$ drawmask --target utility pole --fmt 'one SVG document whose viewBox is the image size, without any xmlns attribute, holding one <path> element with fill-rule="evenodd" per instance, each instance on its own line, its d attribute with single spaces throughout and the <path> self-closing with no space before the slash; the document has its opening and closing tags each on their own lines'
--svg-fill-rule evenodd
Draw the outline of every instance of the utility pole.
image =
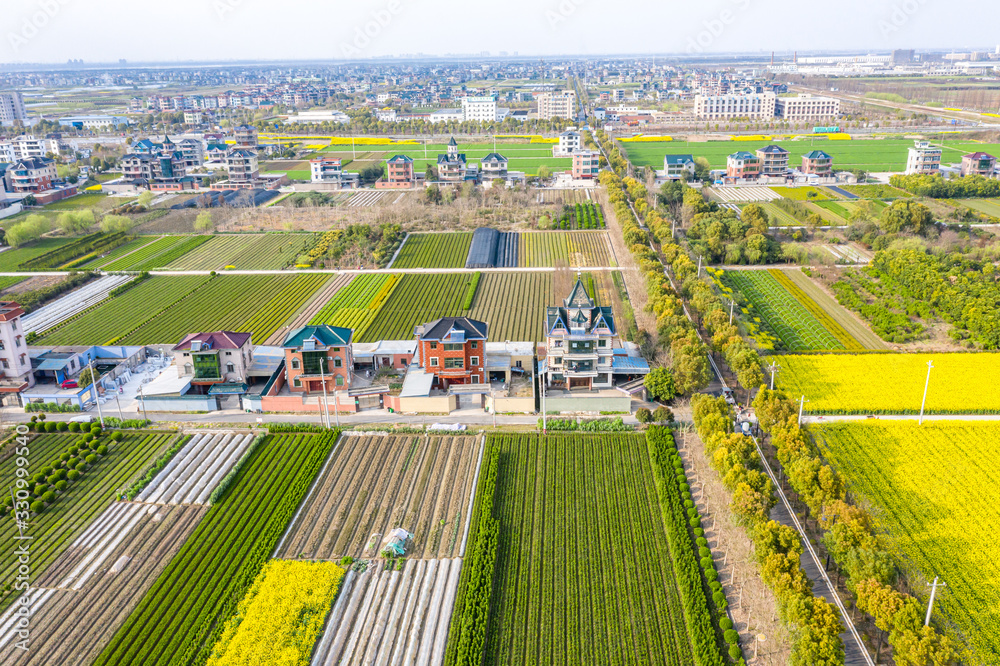
<svg viewBox="0 0 1000 666">
<path fill-rule="evenodd" d="M 338 428 L 340 427 L 339 412 L 339 397 L 340 391 L 334 391 L 335 403 L 335 409 L 336 423 Z"/>
<path fill-rule="evenodd" d="M 141 383 L 139 388 L 141 403 L 143 414 L 143 419 L 148 421 L 144 400 L 144 394 Z"/>
<path fill-rule="evenodd" d="M 327 393 L 325 381 L 324 367 L 326 360 L 324 351 L 324 356 L 320 364 L 321 381 L 323 393 L 323 398 L 326 421 L 326 427 L 330 429 L 330 424 L 328 404 Z"/>
<path fill-rule="evenodd" d="M 925 384 L 925 388 L 922 401 L 918 425 L 922 425 L 927 394 L 929 385 L 930 371 L 934 367 L 932 360 L 929 360 L 927 364 L 928 366 L 928 370 L 926 379 Z"/>
<path fill-rule="evenodd" d="M 88 369 L 90 369 L 93 389 L 96 403 L 99 415 L 100 424 L 102 429 L 104 428 L 104 424 L 102 412 L 100 405 L 97 377 L 93 368 L 93 359 L 91 358 L 88 364 Z"/>
<path fill-rule="evenodd" d="M 546 433 L 546 428 L 547 424 L 546 419 L 545 394 L 545 383 L 546 379 L 545 374 L 540 374 L 539 379 L 541 394 L 541 404 L 543 427 L 543 434 Z"/>
<path fill-rule="evenodd" d="M 776 372 L 780 371 L 780 368 L 774 360 L 771 365 L 767 367 L 771 374 L 770 390 L 774 391 L 774 380 Z"/>
<path fill-rule="evenodd" d="M 731 302 L 730 316 L 729 320 L 729 324 L 732 325 L 734 313 L 735 302 L 733 299 Z"/>
<path fill-rule="evenodd" d="M 124 417 L 117 392 L 115 394 L 116 402 L 118 409 L 120 418 L 124 423 Z"/>
<path fill-rule="evenodd" d="M 804 405 L 806 401 L 803 394 L 800 399 L 800 405 L 798 419 L 798 425 L 801 426 L 802 422 L 803 411 Z"/>
<path fill-rule="evenodd" d="M 930 596 L 929 603 L 925 620 L 925 626 L 929 626 L 930 621 L 937 588 L 947 586 L 944 582 L 938 583 L 939 577 L 936 576 L 933 583 L 928 584 L 926 585 L 933 588 Z"/>
<path fill-rule="evenodd" d="M 703 256 L 699 255 L 698 269 L 697 273 L 697 277 L 700 278 L 700 274 L 702 265 L 702 257 Z"/>
</svg>

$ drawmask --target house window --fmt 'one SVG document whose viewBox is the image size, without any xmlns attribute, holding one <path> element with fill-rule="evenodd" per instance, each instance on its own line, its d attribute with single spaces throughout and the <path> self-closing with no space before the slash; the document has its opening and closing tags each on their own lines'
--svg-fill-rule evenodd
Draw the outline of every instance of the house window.
<svg viewBox="0 0 1000 666">
<path fill-rule="evenodd" d="M 439 359 L 437 357 L 433 357 L 429 359 L 430 361 L 430 367 L 438 367 L 439 363 Z"/>
<path fill-rule="evenodd" d="M 0 340 L 0 350 L 4 350 L 5 348 L 5 346 L 2 340 Z"/>
<path fill-rule="evenodd" d="M 471 378 L 471 383 L 474 384 L 479 384 L 479 376 L 474 374 Z"/>
<path fill-rule="evenodd" d="M 300 363 L 299 359 L 293 357 L 292 362 L 292 369 L 299 369 L 300 367 Z"/>
<path fill-rule="evenodd" d="M 459 369 L 464 368 L 464 359 L 458 358 L 445 358 L 445 369 Z"/>
<path fill-rule="evenodd" d="M 471 342 L 471 348 L 474 349 L 478 349 L 478 341 L 475 341 L 475 340 Z"/>
<path fill-rule="evenodd" d="M 479 364 L 479 357 L 477 356 L 474 356 L 470 357 L 470 365 L 473 366 L 478 366 Z"/>
<path fill-rule="evenodd" d="M 337 375 L 335 379 L 335 382 L 336 386 L 340 387 L 344 386 L 345 382 L 344 377 L 339 375 Z"/>
<path fill-rule="evenodd" d="M 301 381 L 300 377 L 295 377 L 293 381 L 293 386 L 296 387 L 301 387 Z"/>
<path fill-rule="evenodd" d="M 15 336 L 15 341 L 16 347 L 21 347 L 21 336 L 19 335 L 17 336 Z"/>
<path fill-rule="evenodd" d="M 339 347 L 335 347 L 331 349 L 335 353 L 339 353 L 341 350 L 341 348 Z"/>
<path fill-rule="evenodd" d="M 230 351 L 226 351 L 225 354 L 227 356 L 231 356 L 232 354 L 232 352 Z"/>
<path fill-rule="evenodd" d="M 182 355 L 185 357 L 189 357 L 190 355 L 190 354 L 186 352 Z"/>
<path fill-rule="evenodd" d="M 435 342 L 430 342 L 430 349 L 437 349 L 437 343 Z"/>
<path fill-rule="evenodd" d="M 607 341 L 603 339 L 600 339 L 598 342 L 598 347 L 602 347 L 600 348 L 606 347 L 606 343 Z"/>
<path fill-rule="evenodd" d="M 520 368 L 522 368 L 522 361 L 519 360 L 515 362 L 515 367 Z"/>
<path fill-rule="evenodd" d="M 184 373 L 187 374 L 193 374 L 193 365 L 190 363 L 186 363 L 184 366 Z"/>
<path fill-rule="evenodd" d="M 338 357 L 334 359 L 334 367 L 336 368 L 340 368 L 343 366 L 343 362 L 341 358 Z"/>
<path fill-rule="evenodd" d="M 227 373 L 234 373 L 235 371 L 235 365 L 232 363 L 227 363 L 226 368 Z"/>
<path fill-rule="evenodd" d="M 7 359 L 2 359 L 0 362 L 2 362 L 2 367 L 5 369 L 9 369 L 10 365 Z"/>
<path fill-rule="evenodd" d="M 445 351 L 462 351 L 463 347 L 462 343 L 447 343 L 443 345 Z"/>
<path fill-rule="evenodd" d="M 553 360 L 553 365 L 561 365 L 562 361 L 562 357 L 554 357 Z"/>
</svg>

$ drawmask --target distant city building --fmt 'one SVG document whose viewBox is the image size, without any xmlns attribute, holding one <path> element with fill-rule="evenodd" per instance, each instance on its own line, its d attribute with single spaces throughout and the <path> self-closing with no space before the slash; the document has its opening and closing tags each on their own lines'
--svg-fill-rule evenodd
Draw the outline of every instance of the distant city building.
<svg viewBox="0 0 1000 666">
<path fill-rule="evenodd" d="M 498 120 L 497 97 L 492 95 L 487 96 L 469 96 L 461 98 L 463 120 L 467 122 L 471 121 L 476 122 L 494 122 Z"/>
<path fill-rule="evenodd" d="M 693 156 L 689 154 L 668 154 L 664 156 L 663 167 L 663 173 L 666 178 L 671 180 L 684 179 L 694 176 L 696 166 Z"/>
<path fill-rule="evenodd" d="M 576 95 L 574 90 L 563 90 L 555 92 L 543 92 L 538 94 L 536 98 L 538 109 L 538 118 L 544 120 L 549 120 L 557 118 L 573 119 L 576 114 Z"/>
<path fill-rule="evenodd" d="M 203 116 L 202 112 L 198 111 L 184 111 L 184 123 L 187 125 L 200 125 L 203 121 Z"/>
<path fill-rule="evenodd" d="M 775 117 L 775 112 L 777 96 L 770 91 L 758 94 L 696 95 L 694 105 L 694 114 L 698 119 L 713 120 L 724 120 L 740 118 L 753 119 L 769 119 Z"/>
<path fill-rule="evenodd" d="M 600 169 L 600 152 L 589 150 L 578 150 L 572 154 L 572 164 L 571 173 L 573 179 L 584 179 L 582 180 L 596 179 Z"/>
<path fill-rule="evenodd" d="M 789 152 L 779 146 L 772 144 L 756 151 L 756 155 L 760 160 L 761 168 L 760 172 L 762 177 L 782 177 L 787 175 L 789 160 Z"/>
<path fill-rule="evenodd" d="M 907 161 L 905 171 L 906 174 L 931 174 L 939 172 L 940 168 L 942 153 L 942 149 L 931 145 L 929 141 L 922 141 L 918 140 L 914 142 L 914 146 L 908 149 Z"/>
<path fill-rule="evenodd" d="M 110 128 L 117 128 L 121 126 L 127 126 L 131 123 L 126 116 L 96 115 L 83 115 L 79 116 L 70 116 L 59 118 L 58 123 L 62 126 L 73 127 L 77 129 L 91 129 L 98 130 Z"/>
<path fill-rule="evenodd" d="M 0 124 L 7 126 L 13 125 L 16 122 L 23 122 L 27 120 L 27 114 L 21 93 L 14 91 L 10 92 L 0 92 Z"/>
<path fill-rule="evenodd" d="M 961 176 L 974 175 L 979 175 L 987 177 L 993 177 L 996 165 L 996 158 L 988 153 L 982 152 L 976 152 L 962 156 L 961 169 Z"/>
<path fill-rule="evenodd" d="M 774 117 L 788 121 L 805 121 L 824 120 L 836 118 L 840 112 L 840 100 L 836 98 L 807 95 L 800 95 L 791 97 L 780 97 L 776 98 Z"/>
<path fill-rule="evenodd" d="M 828 154 L 821 150 L 814 150 L 802 156 L 802 161 L 801 172 L 804 174 L 810 174 L 822 177 L 828 177 L 833 175 L 833 158 Z"/>
<path fill-rule="evenodd" d="M 745 151 L 739 151 L 727 156 L 727 165 L 726 174 L 728 178 L 735 179 L 753 180 L 759 177 L 761 172 L 761 159 L 752 153 Z"/>
</svg>

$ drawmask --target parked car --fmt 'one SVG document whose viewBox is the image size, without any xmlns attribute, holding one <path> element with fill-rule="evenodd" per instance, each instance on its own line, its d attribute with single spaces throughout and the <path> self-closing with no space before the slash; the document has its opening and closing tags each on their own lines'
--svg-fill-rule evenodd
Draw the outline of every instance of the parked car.
<svg viewBox="0 0 1000 666">
<path fill-rule="evenodd" d="M 78 388 L 78 384 L 77 380 L 73 379 L 68 379 L 63 381 L 60 385 L 61 388 L 65 389 Z"/>
</svg>

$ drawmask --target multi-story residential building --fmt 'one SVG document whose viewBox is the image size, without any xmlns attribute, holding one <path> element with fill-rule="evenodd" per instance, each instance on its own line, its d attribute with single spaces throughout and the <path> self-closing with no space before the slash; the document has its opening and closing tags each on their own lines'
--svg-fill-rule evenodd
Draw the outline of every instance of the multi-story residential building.
<svg viewBox="0 0 1000 666">
<path fill-rule="evenodd" d="M 341 158 L 327 157 L 321 157 L 310 160 L 311 174 L 311 182 L 316 183 L 334 183 L 339 184 L 342 180 L 343 175 Z"/>
<path fill-rule="evenodd" d="M 828 177 L 833 175 L 833 158 L 828 154 L 821 150 L 814 150 L 802 156 L 802 161 L 801 172 L 804 174 L 811 174 L 823 177 Z"/>
<path fill-rule="evenodd" d="M 580 132 L 574 129 L 570 129 L 563 132 L 559 135 L 558 142 L 553 148 L 553 156 L 568 156 L 582 149 L 582 141 Z"/>
<path fill-rule="evenodd" d="M 129 146 L 131 154 L 146 155 L 152 155 L 157 154 L 163 150 L 163 144 L 154 142 L 148 138 L 144 138 L 131 142 L 133 143 Z"/>
<path fill-rule="evenodd" d="M 9 92 L 0 92 L 0 124 L 7 126 L 13 125 L 16 121 L 24 122 L 27 118 L 27 114 L 21 94 L 15 91 Z"/>
<path fill-rule="evenodd" d="M 416 327 L 417 353 L 419 367 L 434 377 L 434 381 L 441 389 L 453 384 L 485 384 L 484 368 L 485 364 L 485 343 L 488 336 L 488 327 L 486 323 L 464 317 L 444 317 Z"/>
<path fill-rule="evenodd" d="M 351 370 L 354 364 L 351 343 L 353 333 L 351 329 L 326 325 L 314 325 L 299 328 L 289 332 L 282 344 L 285 355 L 285 378 L 290 390 L 295 393 L 316 394 L 325 391 L 330 395 L 336 391 L 349 389 L 351 381 Z"/>
<path fill-rule="evenodd" d="M 979 175 L 987 177 L 993 177 L 996 165 L 996 157 L 982 151 L 963 155 L 961 165 L 961 176 L 974 175 Z"/>
<path fill-rule="evenodd" d="M 468 96 L 461 99 L 463 121 L 494 122 L 498 120 L 497 99 L 495 95 L 489 95 L 487 96 Z"/>
<path fill-rule="evenodd" d="M 909 148 L 905 172 L 907 174 L 929 174 L 936 173 L 940 170 L 940 166 L 942 154 L 942 149 L 931 145 L 930 141 L 924 141 L 916 140 L 913 147 Z"/>
<path fill-rule="evenodd" d="M 576 107 L 576 93 L 572 90 L 563 90 L 554 92 L 543 92 L 538 94 L 536 98 L 538 109 L 538 118 L 544 120 L 550 120 L 556 118 L 560 118 L 571 119 L 575 117 Z"/>
<path fill-rule="evenodd" d="M 53 160 L 43 157 L 37 157 L 18 160 L 7 169 L 8 186 L 11 192 L 28 194 L 41 192 L 51 189 L 54 181 L 57 177 L 55 164 Z"/>
<path fill-rule="evenodd" d="M 246 125 L 242 125 L 234 128 L 234 139 L 236 148 L 244 148 L 257 149 L 258 145 L 258 130 L 254 127 Z"/>
<path fill-rule="evenodd" d="M 203 143 L 200 140 L 192 138 L 186 138 L 177 142 L 175 150 L 179 151 L 182 155 L 186 167 L 192 168 L 201 166 L 205 160 Z"/>
<path fill-rule="evenodd" d="M 663 169 L 663 173 L 666 178 L 671 180 L 686 179 L 694 176 L 695 172 L 695 164 L 693 156 L 689 154 L 667 154 L 664 156 Z"/>
<path fill-rule="evenodd" d="M 0 399 L 0 405 L 6 404 L 8 396 L 17 402 L 19 392 L 34 385 L 34 376 L 21 322 L 21 318 L 25 313 L 17 302 L 3 300 L 0 304 Z"/>
<path fill-rule="evenodd" d="M 789 97 L 777 97 L 774 112 L 774 117 L 789 121 L 818 121 L 836 118 L 840 112 L 840 100 L 836 98 L 803 94 Z"/>
<path fill-rule="evenodd" d="M 504 156 L 498 153 L 490 153 L 480 161 L 480 172 L 482 180 L 502 179 L 506 179 L 508 175 L 508 159 Z"/>
<path fill-rule="evenodd" d="M 777 96 L 773 93 L 765 92 L 757 94 L 696 95 L 694 105 L 694 114 L 698 119 L 713 120 L 724 120 L 740 118 L 755 119 L 769 119 L 774 117 Z"/>
<path fill-rule="evenodd" d="M 445 153 L 437 156 L 438 179 L 447 182 L 457 182 L 465 179 L 467 162 L 465 153 L 458 153 L 457 141 L 451 136 Z"/>
<path fill-rule="evenodd" d="M 178 378 L 191 380 L 191 393 L 198 395 L 209 394 L 214 386 L 224 384 L 244 384 L 247 379 L 247 370 L 253 361 L 253 347 L 250 333 L 223 331 L 188 334 L 172 349 L 175 355 Z"/>
<path fill-rule="evenodd" d="M 744 150 L 741 150 L 726 157 L 726 177 L 731 178 L 747 180 L 753 180 L 760 176 L 760 158 L 755 155 Z"/>
<path fill-rule="evenodd" d="M 415 183 L 415 176 L 414 172 L 413 159 L 406 155 L 398 154 L 387 161 L 387 175 L 386 179 L 390 187 L 412 187 Z"/>
<path fill-rule="evenodd" d="M 24 159 L 36 157 L 45 157 L 49 154 L 58 155 L 60 152 L 59 139 L 54 136 L 48 137 L 36 137 L 33 135 L 22 135 L 12 139 L 9 143 L 10 148 L 4 151 L 11 153 L 14 159 Z"/>
<path fill-rule="evenodd" d="M 121 167 L 125 178 L 132 181 L 139 179 L 147 180 L 152 180 L 153 176 L 153 166 L 154 156 L 147 154 L 130 153 L 123 156 L 119 163 Z"/>
<path fill-rule="evenodd" d="M 612 388 L 613 350 L 616 331 L 612 308 L 597 306 L 585 288 L 582 279 L 578 278 L 568 297 L 564 299 L 562 307 L 546 307 L 546 355 L 544 379 L 547 386 L 561 387 L 569 390 L 578 389 Z"/>
<path fill-rule="evenodd" d="M 596 179 L 600 169 L 600 152 L 589 150 L 578 150 L 572 154 L 572 165 L 571 174 L 573 179 Z"/>
<path fill-rule="evenodd" d="M 226 154 L 226 162 L 230 183 L 237 186 L 247 187 L 252 186 L 259 178 L 258 156 L 255 151 L 245 148 L 233 148 Z"/>
<path fill-rule="evenodd" d="M 772 144 L 756 151 L 756 155 L 760 161 L 760 175 L 766 177 L 782 177 L 787 175 L 789 160 L 789 152 L 779 146 Z"/>
</svg>

